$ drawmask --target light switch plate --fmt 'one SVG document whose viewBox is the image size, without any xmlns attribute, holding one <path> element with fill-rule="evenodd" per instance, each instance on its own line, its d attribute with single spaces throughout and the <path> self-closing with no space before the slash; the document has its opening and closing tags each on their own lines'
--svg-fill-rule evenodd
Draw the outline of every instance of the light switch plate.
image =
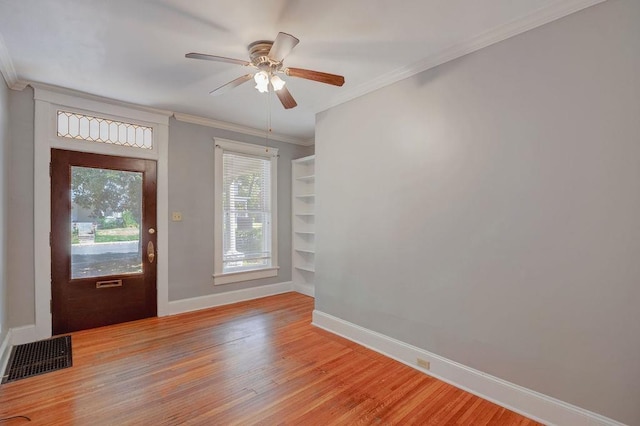
<svg viewBox="0 0 640 426">
<path fill-rule="evenodd" d="M 172 221 L 182 221 L 182 213 L 180 212 L 172 212 Z"/>
</svg>

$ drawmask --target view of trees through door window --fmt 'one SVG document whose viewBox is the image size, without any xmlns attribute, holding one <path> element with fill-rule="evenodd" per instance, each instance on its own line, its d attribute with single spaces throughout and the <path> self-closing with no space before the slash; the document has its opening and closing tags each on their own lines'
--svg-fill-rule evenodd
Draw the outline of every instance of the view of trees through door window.
<svg viewBox="0 0 640 426">
<path fill-rule="evenodd" d="M 82 278 L 142 272 L 142 251 L 140 245 L 142 207 L 142 191 L 143 173 L 137 172 L 81 167 L 71 167 L 71 199 L 72 203 L 71 222 L 71 278 Z"/>
</svg>

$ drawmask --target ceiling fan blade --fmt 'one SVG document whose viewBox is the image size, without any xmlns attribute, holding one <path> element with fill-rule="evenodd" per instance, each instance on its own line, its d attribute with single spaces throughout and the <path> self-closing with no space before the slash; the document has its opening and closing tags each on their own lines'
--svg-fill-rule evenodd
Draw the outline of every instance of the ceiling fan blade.
<svg viewBox="0 0 640 426">
<path fill-rule="evenodd" d="M 217 96 L 227 92 L 232 89 L 252 79 L 254 74 L 248 74 L 237 78 L 229 82 L 224 85 L 217 88 L 210 92 L 211 95 Z"/>
<path fill-rule="evenodd" d="M 337 86 L 341 86 L 344 84 L 345 80 L 343 76 L 321 72 L 297 68 L 285 68 L 285 74 L 292 77 L 297 77 L 320 82 Z"/>
<path fill-rule="evenodd" d="M 221 62 L 231 63 L 244 66 L 249 66 L 250 62 L 242 60 L 218 56 L 199 53 L 189 53 L 185 55 L 186 58 L 206 60 Z"/>
<path fill-rule="evenodd" d="M 285 109 L 289 109 L 293 108 L 297 106 L 297 103 L 289 91 L 286 87 L 287 86 L 283 86 L 280 90 L 275 91 L 275 92 L 282 104 Z"/>
<path fill-rule="evenodd" d="M 279 32 L 269 52 L 268 57 L 273 60 L 280 62 L 286 57 L 299 42 L 299 39 L 287 33 Z"/>
</svg>

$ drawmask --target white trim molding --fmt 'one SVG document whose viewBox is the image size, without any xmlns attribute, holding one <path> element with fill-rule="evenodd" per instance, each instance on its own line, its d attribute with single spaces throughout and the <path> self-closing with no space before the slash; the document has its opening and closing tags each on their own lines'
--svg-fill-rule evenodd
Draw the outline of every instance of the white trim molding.
<svg viewBox="0 0 640 426">
<path fill-rule="evenodd" d="M 168 309 L 169 315 L 172 315 L 205 309 L 236 303 L 265 297 L 280 294 L 291 292 L 293 288 L 293 282 L 286 282 L 273 284 L 215 294 L 192 298 L 173 301 L 168 302 Z"/>
<path fill-rule="evenodd" d="M 11 338 L 10 343 L 12 346 L 19 345 L 32 342 L 46 338 L 51 337 L 51 336 L 42 337 L 38 332 L 36 325 L 27 325 L 16 327 L 10 329 L 11 334 Z"/>
<path fill-rule="evenodd" d="M 12 336 L 12 331 L 13 330 L 9 329 L 6 334 L 4 338 L 0 344 L 0 374 L 4 374 L 10 355 L 12 346 L 11 342 Z"/>
<path fill-rule="evenodd" d="M 516 19 L 485 32 L 474 36 L 436 52 L 417 62 L 407 66 L 400 67 L 376 78 L 347 90 L 340 91 L 337 95 L 331 98 L 328 102 L 314 105 L 312 109 L 317 112 L 323 111 L 417 74 L 484 48 L 535 28 L 608 0 L 567 0 L 544 7 L 526 16 Z"/>
<path fill-rule="evenodd" d="M 101 113 L 140 121 L 150 123 L 155 123 L 168 125 L 169 118 L 174 114 L 170 111 L 152 108 L 128 103 L 114 99 L 102 97 L 66 88 L 35 82 L 30 82 L 29 85 L 34 88 L 34 99 L 48 102 L 52 104 L 70 106 L 76 109 Z"/>
<path fill-rule="evenodd" d="M 14 90 L 22 90 L 26 87 L 27 83 L 19 80 L 11 58 L 2 35 L 0 33 L 0 72 L 4 78 L 8 87 Z"/>
<path fill-rule="evenodd" d="M 265 130 L 258 129 L 233 123 L 192 115 L 174 112 L 174 118 L 179 121 L 235 132 L 251 136 L 265 137 Z M 304 146 L 310 146 L 314 144 L 312 139 L 304 139 L 277 133 L 269 133 L 269 139 L 292 144 Z"/>
<path fill-rule="evenodd" d="M 277 173 L 278 148 L 271 148 L 219 138 L 214 138 L 215 147 L 214 162 L 214 266 L 213 285 L 220 285 L 244 281 L 273 277 L 277 276 L 279 268 L 278 263 L 277 188 L 278 184 Z M 269 162 L 270 170 L 270 211 L 269 228 L 270 240 L 270 262 L 269 266 L 256 269 L 249 269 L 233 271 L 224 271 L 223 255 L 224 251 L 223 242 L 224 215 L 223 208 L 224 177 L 225 169 L 223 165 L 223 158 L 225 153 L 236 154 L 243 154 L 259 158 Z"/>
<path fill-rule="evenodd" d="M 545 424 L 569 426 L 597 425 L 624 426 L 623 424 L 603 416 L 501 379 L 400 341 L 314 309 L 312 324 L 323 329 L 357 343 L 450 384 L 530 418 Z M 423 369 L 416 364 L 418 357 L 430 362 L 429 370 Z"/>
<path fill-rule="evenodd" d="M 294 283 L 293 287 L 293 291 L 297 292 L 304 295 L 310 296 L 315 298 L 315 286 L 307 283 Z"/>
<path fill-rule="evenodd" d="M 168 311 L 168 185 L 168 124 L 170 113 L 165 111 L 136 106 L 60 88 L 33 83 L 35 105 L 34 128 L 34 264 L 35 286 L 35 324 L 13 330 L 13 340 L 25 343 L 49 338 L 52 334 L 52 318 L 50 310 L 51 290 L 51 253 L 49 243 L 49 237 L 51 225 L 50 181 L 49 170 L 51 148 L 61 148 L 102 154 L 151 159 L 157 161 L 157 227 L 158 237 L 157 308 L 158 316 L 166 315 Z M 70 108 L 74 111 L 81 110 L 137 121 L 154 127 L 154 148 L 150 150 L 128 148 L 115 145 L 86 143 L 59 138 L 55 130 L 56 120 L 56 111 L 58 107 Z"/>
</svg>

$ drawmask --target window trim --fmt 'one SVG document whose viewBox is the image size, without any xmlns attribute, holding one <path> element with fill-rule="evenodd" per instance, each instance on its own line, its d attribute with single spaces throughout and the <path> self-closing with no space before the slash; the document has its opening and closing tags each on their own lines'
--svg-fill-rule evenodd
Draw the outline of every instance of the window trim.
<svg viewBox="0 0 640 426">
<path fill-rule="evenodd" d="M 214 285 L 219 285 L 278 276 L 278 265 L 277 216 L 277 169 L 278 149 L 218 138 L 215 137 L 214 182 Z M 271 266 L 266 268 L 254 269 L 246 271 L 223 272 L 223 202 L 222 198 L 223 188 L 223 155 L 225 151 L 269 159 L 271 168 Z"/>
</svg>

